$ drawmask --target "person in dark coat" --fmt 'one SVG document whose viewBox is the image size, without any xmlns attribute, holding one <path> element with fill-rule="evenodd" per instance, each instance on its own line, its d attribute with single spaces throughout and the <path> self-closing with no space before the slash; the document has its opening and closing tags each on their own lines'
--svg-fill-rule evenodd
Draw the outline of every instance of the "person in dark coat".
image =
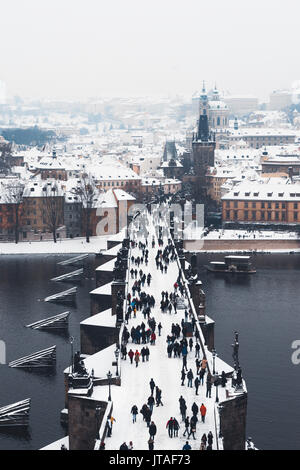
<svg viewBox="0 0 300 470">
<path fill-rule="evenodd" d="M 136 421 L 136 417 L 138 413 L 138 409 L 136 405 L 133 405 L 132 410 L 131 408 L 131 412 L 133 419 L 133 423 L 137 422 Z"/>
<path fill-rule="evenodd" d="M 189 433 L 190 422 L 189 417 L 186 417 L 184 422 L 185 426 L 185 430 L 183 434 L 183 436 L 184 436 Z"/>
<path fill-rule="evenodd" d="M 178 437 L 178 431 L 180 427 L 178 422 L 174 416 L 173 422 L 174 436 L 174 437 Z"/>
<path fill-rule="evenodd" d="M 129 450 L 127 445 L 125 441 L 120 447 L 121 452 L 122 451 Z"/>
<path fill-rule="evenodd" d="M 162 395 L 161 389 L 159 389 L 158 385 L 156 388 L 156 406 L 158 407 L 160 405 L 164 406 L 163 405 L 163 404 L 161 400 L 161 393 Z"/>
<path fill-rule="evenodd" d="M 213 445 L 213 435 L 211 431 L 210 431 L 207 436 L 207 441 L 209 447 L 210 445 L 211 449 Z M 208 449 L 208 448 L 207 446 L 207 451 Z"/>
<path fill-rule="evenodd" d="M 152 421 L 149 427 L 149 432 L 150 438 L 154 440 L 155 436 L 157 432 L 157 428 L 154 422 Z"/>
<path fill-rule="evenodd" d="M 191 388 L 193 387 L 193 383 L 192 383 L 194 376 L 192 371 L 191 368 L 187 374 L 188 382 L 188 387 L 192 387 Z"/>
<path fill-rule="evenodd" d="M 198 394 L 198 389 L 200 385 L 200 381 L 198 377 L 199 376 L 197 376 L 194 382 L 196 393 L 197 396 Z"/>
<path fill-rule="evenodd" d="M 191 408 L 193 415 L 193 416 L 197 416 L 198 412 L 199 412 L 199 408 L 197 404 L 194 402 Z"/>
<path fill-rule="evenodd" d="M 182 383 L 181 381 L 181 386 L 184 386 L 184 384 L 186 376 L 184 369 L 182 369 L 181 374 L 181 379 Z"/>
<path fill-rule="evenodd" d="M 208 373 L 206 384 L 206 398 L 211 398 L 212 382 L 212 376 L 209 374 Z"/>
<path fill-rule="evenodd" d="M 155 383 L 153 379 L 154 378 L 151 378 L 150 383 L 149 382 L 152 396 L 155 388 Z"/>
<path fill-rule="evenodd" d="M 147 345 L 145 348 L 145 353 L 146 361 L 149 361 L 150 351 Z"/>
<path fill-rule="evenodd" d="M 147 401 L 149 407 L 152 412 L 153 410 L 153 409 L 155 401 L 153 395 L 150 395 L 148 399 L 148 403 Z"/>
<path fill-rule="evenodd" d="M 225 388 L 226 386 L 227 380 L 225 372 L 223 370 L 221 378 L 221 384 L 222 388 Z"/>
</svg>

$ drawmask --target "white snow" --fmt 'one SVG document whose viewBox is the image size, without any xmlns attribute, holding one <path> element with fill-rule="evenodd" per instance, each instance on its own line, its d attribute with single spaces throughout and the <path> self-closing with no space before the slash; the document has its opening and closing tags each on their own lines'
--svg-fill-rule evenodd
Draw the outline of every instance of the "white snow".
<svg viewBox="0 0 300 470">
<path fill-rule="evenodd" d="M 13 254 L 19 255 L 23 254 L 79 254 L 84 253 L 99 254 L 101 250 L 105 250 L 107 245 L 107 237 L 90 237 L 90 243 L 86 242 L 85 238 L 67 239 L 58 239 L 57 244 L 52 241 L 43 241 L 21 242 L 17 244 L 12 242 L 4 243 L 5 242 L 0 243 L 0 255 Z"/>
<path fill-rule="evenodd" d="M 88 318 L 81 322 L 81 324 L 85 325 L 89 325 L 107 327 L 115 327 L 116 325 L 116 320 L 115 316 L 112 316 L 112 309 L 108 309 L 106 310 L 101 312 Z"/>
</svg>

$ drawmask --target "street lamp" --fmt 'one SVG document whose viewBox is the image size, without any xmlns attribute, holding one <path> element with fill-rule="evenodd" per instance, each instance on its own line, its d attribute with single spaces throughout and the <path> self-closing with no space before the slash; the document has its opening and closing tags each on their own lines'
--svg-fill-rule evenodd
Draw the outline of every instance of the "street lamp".
<svg viewBox="0 0 300 470">
<path fill-rule="evenodd" d="M 119 350 L 118 348 L 116 349 L 114 355 L 115 353 L 116 363 L 116 376 L 117 376 L 119 375 L 118 370 L 118 362 L 119 354 Z"/>
<path fill-rule="evenodd" d="M 110 371 L 107 374 L 109 388 L 109 392 L 108 401 L 111 401 L 111 381 L 112 375 Z"/>
<path fill-rule="evenodd" d="M 73 375 L 74 369 L 74 358 L 73 349 L 74 337 L 72 336 L 70 337 L 71 351 L 71 371 Z"/>
<path fill-rule="evenodd" d="M 214 349 L 212 349 L 213 363 L 213 374 L 214 376 L 216 372 L 215 371 L 215 366 L 216 350 Z"/>
</svg>

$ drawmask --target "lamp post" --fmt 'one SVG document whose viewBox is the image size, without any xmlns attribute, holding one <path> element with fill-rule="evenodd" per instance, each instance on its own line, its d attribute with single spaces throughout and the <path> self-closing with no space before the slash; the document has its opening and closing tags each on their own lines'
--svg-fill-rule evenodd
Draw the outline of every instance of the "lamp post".
<svg viewBox="0 0 300 470">
<path fill-rule="evenodd" d="M 74 371 L 74 356 L 73 349 L 74 337 L 72 336 L 70 337 L 71 353 L 71 371 L 72 375 Z"/>
<path fill-rule="evenodd" d="M 109 388 L 109 392 L 108 401 L 111 401 L 111 381 L 112 375 L 110 371 L 107 374 Z"/>
<path fill-rule="evenodd" d="M 215 366 L 216 350 L 214 349 L 212 350 L 213 362 L 213 374 L 214 376 L 216 372 L 215 371 Z"/>
<path fill-rule="evenodd" d="M 119 351 L 118 347 L 115 351 L 116 365 L 116 376 L 120 375 L 119 374 L 118 369 L 118 361 L 119 355 Z"/>
</svg>

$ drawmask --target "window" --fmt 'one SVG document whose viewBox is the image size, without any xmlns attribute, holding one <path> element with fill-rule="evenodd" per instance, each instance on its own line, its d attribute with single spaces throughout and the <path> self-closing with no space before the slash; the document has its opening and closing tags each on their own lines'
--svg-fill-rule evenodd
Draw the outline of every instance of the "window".
<svg viewBox="0 0 300 470">
<path fill-rule="evenodd" d="M 268 203 L 268 208 L 271 209 L 272 208 L 271 203 Z"/>
<path fill-rule="evenodd" d="M 298 209 L 298 203 L 294 203 L 294 209 Z"/>
<path fill-rule="evenodd" d="M 252 220 L 256 220 L 256 212 L 254 211 L 252 211 Z"/>
<path fill-rule="evenodd" d="M 248 208 L 248 202 L 245 202 L 244 207 L 247 208 Z"/>
<path fill-rule="evenodd" d="M 230 219 L 230 211 L 227 210 L 226 213 L 226 219 Z"/>
<path fill-rule="evenodd" d="M 282 213 L 282 219 L 284 222 L 286 218 L 286 214 L 284 213 Z"/>
<path fill-rule="evenodd" d="M 234 208 L 237 208 L 238 206 L 238 204 L 235 200 L 234 204 Z"/>
<path fill-rule="evenodd" d="M 275 216 L 276 221 L 280 220 L 279 219 L 279 213 L 277 212 L 276 211 Z"/>
<path fill-rule="evenodd" d="M 234 219 L 237 220 L 238 218 L 238 211 L 234 211 Z"/>
<path fill-rule="evenodd" d="M 265 207 L 265 203 L 263 201 L 261 204 L 261 208 L 264 209 Z"/>
<path fill-rule="evenodd" d="M 271 212 L 268 212 L 268 220 L 271 221 L 272 220 L 272 216 Z"/>
<path fill-rule="evenodd" d="M 279 203 L 276 203 L 275 206 L 276 209 L 279 209 Z"/>
<path fill-rule="evenodd" d="M 298 214 L 296 211 L 294 214 L 294 221 L 297 221 L 298 219 Z"/>
<path fill-rule="evenodd" d="M 244 214 L 244 219 L 247 220 L 248 220 L 248 211 L 245 211 Z"/>
<path fill-rule="evenodd" d="M 256 208 L 256 202 L 253 202 L 252 205 L 253 208 Z"/>
</svg>

